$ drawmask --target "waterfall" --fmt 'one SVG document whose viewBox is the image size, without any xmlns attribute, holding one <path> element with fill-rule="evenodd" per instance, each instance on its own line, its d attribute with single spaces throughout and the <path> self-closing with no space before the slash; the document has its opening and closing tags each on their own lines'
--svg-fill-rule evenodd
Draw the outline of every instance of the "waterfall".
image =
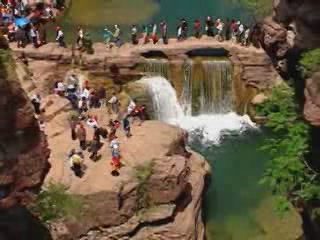
<svg viewBox="0 0 320 240">
<path fill-rule="evenodd" d="M 232 67 L 230 61 L 224 60 L 220 60 L 216 61 L 203 61 L 202 64 L 204 71 L 204 78 L 201 82 L 200 113 L 226 113 L 232 111 L 232 106 L 231 89 L 230 89 L 232 77 Z"/>
<path fill-rule="evenodd" d="M 191 116 L 192 114 L 192 83 L 193 65 L 192 61 L 187 61 L 183 64 L 182 68 L 183 74 L 183 87 L 180 101 L 183 109 L 184 114 L 187 116 Z"/>
<path fill-rule="evenodd" d="M 157 119 L 168 123 L 176 125 L 190 132 L 192 136 L 199 137 L 203 143 L 208 143 L 219 144 L 221 140 L 222 136 L 236 132 L 239 133 L 249 128 L 255 127 L 248 116 L 240 116 L 233 112 L 214 114 L 202 114 L 198 116 L 193 116 L 184 114 L 183 109 L 178 100 L 174 89 L 169 82 L 169 81 L 162 77 L 146 77 L 139 81 L 145 85 L 152 99 Z"/>
<path fill-rule="evenodd" d="M 160 76 L 165 78 L 168 79 L 169 67 L 169 62 L 165 59 L 148 59 L 146 63 L 144 65 L 144 72 L 149 76 Z"/>
<path fill-rule="evenodd" d="M 171 122 L 172 120 L 179 119 L 183 116 L 183 111 L 181 106 L 178 101 L 175 90 L 171 85 L 165 78 L 161 77 L 146 77 L 140 80 L 140 81 L 147 86 L 148 93 L 152 98 L 155 115 L 157 119 L 166 122 Z"/>
<path fill-rule="evenodd" d="M 224 113 L 230 112 L 232 109 L 232 96 L 231 92 L 232 72 L 232 66 L 229 60 L 210 60 L 194 61 L 190 60 L 185 62 L 182 68 L 184 83 L 180 102 L 182 104 L 184 111 L 187 115 L 195 114 Z"/>
</svg>

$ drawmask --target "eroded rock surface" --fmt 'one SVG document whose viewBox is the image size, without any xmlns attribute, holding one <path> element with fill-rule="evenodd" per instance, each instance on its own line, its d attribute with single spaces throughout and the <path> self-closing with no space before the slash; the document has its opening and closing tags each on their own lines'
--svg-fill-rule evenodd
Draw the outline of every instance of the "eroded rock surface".
<svg viewBox="0 0 320 240">
<path fill-rule="evenodd" d="M 170 239 L 204 239 L 204 228 L 201 216 L 202 196 L 205 185 L 205 179 L 209 172 L 209 166 L 203 158 L 195 153 L 189 158 L 183 156 L 183 131 L 175 127 L 155 121 L 147 121 L 141 126 L 134 124 L 132 131 L 133 136 L 128 140 L 120 129 L 119 136 L 123 166 L 120 171 L 120 176 L 116 177 L 111 175 L 111 154 L 106 141 L 99 153 L 104 157 L 97 162 L 92 162 L 86 155 L 85 162 L 87 169 L 82 179 L 73 176 L 66 161 L 64 161 L 66 152 L 73 147 L 77 147 L 78 143 L 71 140 L 67 119 L 68 113 L 61 112 L 47 124 L 47 132 L 49 136 L 49 145 L 54 146 L 50 160 L 52 167 L 46 181 L 55 181 L 64 183 L 72 193 L 80 195 L 84 203 L 80 219 L 70 219 L 50 224 L 54 239 L 68 239 L 72 238 L 87 239 L 149 239 L 163 239 L 163 235 Z M 104 109 L 100 109 L 93 112 L 98 118 L 101 125 L 105 126 L 109 118 Z M 153 172 L 143 183 L 136 177 L 139 173 L 138 166 Z M 65 129 L 56 134 L 50 134 L 51 130 L 59 118 L 60 127 Z M 90 137 L 92 130 L 88 128 Z"/>
</svg>

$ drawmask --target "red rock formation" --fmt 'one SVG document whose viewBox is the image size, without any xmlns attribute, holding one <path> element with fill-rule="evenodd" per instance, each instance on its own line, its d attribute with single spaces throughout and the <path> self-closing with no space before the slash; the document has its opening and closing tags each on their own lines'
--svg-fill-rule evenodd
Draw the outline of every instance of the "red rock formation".
<svg viewBox="0 0 320 240">
<path fill-rule="evenodd" d="M 27 203 L 32 195 L 31 193 L 38 190 L 42 184 L 45 176 L 48 172 L 50 166 L 47 160 L 50 154 L 45 135 L 40 132 L 37 121 L 34 116 L 33 110 L 29 99 L 19 84 L 8 71 L 4 64 L 0 63 L 1 67 L 0 86 L 0 112 L 1 110 L 0 120 L 0 207 L 10 207 L 19 204 Z"/>
</svg>

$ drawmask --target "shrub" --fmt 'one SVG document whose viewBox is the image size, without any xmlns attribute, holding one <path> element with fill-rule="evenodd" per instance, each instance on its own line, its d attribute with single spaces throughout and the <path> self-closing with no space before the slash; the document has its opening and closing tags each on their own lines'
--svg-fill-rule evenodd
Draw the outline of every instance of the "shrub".
<svg viewBox="0 0 320 240">
<path fill-rule="evenodd" d="M 319 67 L 320 63 L 320 48 L 318 48 L 307 52 L 303 54 L 301 60 L 300 59 L 300 64 L 304 67 L 309 71 L 314 71 Z"/>
<path fill-rule="evenodd" d="M 40 218 L 43 222 L 50 220 L 61 218 L 76 217 L 82 207 L 82 202 L 78 196 L 67 193 L 65 185 L 60 184 L 56 184 L 50 183 L 44 190 L 40 192 L 35 201 L 30 207 L 32 212 Z"/>
<path fill-rule="evenodd" d="M 240 0 L 241 4 L 245 6 L 254 12 L 255 16 L 259 17 L 260 18 L 265 17 L 272 14 L 273 5 L 271 0 Z"/>
<path fill-rule="evenodd" d="M 144 165 L 140 165 L 135 167 L 135 178 L 137 179 L 138 183 L 137 191 L 138 203 L 138 210 L 148 208 L 152 205 L 151 204 L 149 197 L 146 191 L 147 191 L 147 182 L 153 173 L 154 161 L 155 160 L 150 160 L 149 162 Z"/>
<path fill-rule="evenodd" d="M 270 97 L 266 102 L 257 107 L 257 113 L 266 116 L 268 121 L 265 125 L 274 131 L 275 137 L 267 141 L 262 149 L 266 151 L 272 156 L 261 183 L 266 183 L 271 186 L 273 193 L 277 195 L 277 208 L 281 211 L 288 209 L 289 205 L 288 200 L 294 203 L 305 202 L 311 200 L 320 198 L 320 190 L 319 183 L 316 179 L 317 174 L 306 165 L 305 156 L 308 150 L 308 126 L 303 120 L 302 116 L 298 113 L 298 109 L 294 99 L 294 93 L 292 88 L 285 84 L 282 84 L 274 88 Z"/>
</svg>

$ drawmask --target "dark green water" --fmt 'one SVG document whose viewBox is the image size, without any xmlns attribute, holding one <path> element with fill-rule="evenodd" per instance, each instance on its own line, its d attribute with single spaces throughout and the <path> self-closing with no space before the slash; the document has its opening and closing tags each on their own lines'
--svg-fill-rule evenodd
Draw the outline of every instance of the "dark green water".
<svg viewBox="0 0 320 240">
<path fill-rule="evenodd" d="M 89 0 L 72 0 L 70 8 L 66 13 L 58 22 L 64 27 L 67 40 L 69 41 L 74 40 L 74 36 L 76 28 L 80 24 L 86 27 L 94 40 L 103 40 L 103 30 L 106 25 L 113 30 L 112 25 L 117 24 L 121 26 L 123 33 L 122 37 L 127 40 L 129 36 L 129 26 L 132 24 L 148 24 L 154 22 L 158 22 L 162 19 L 166 20 L 169 25 L 169 31 L 171 35 L 175 34 L 177 21 L 184 17 L 190 22 L 197 18 L 202 19 L 209 15 L 223 19 L 228 18 L 236 18 L 248 22 L 249 18 L 249 13 L 238 4 L 239 0 Z"/>
<path fill-rule="evenodd" d="M 238 136 L 226 137 L 219 146 L 205 147 L 198 143 L 194 143 L 192 147 L 203 155 L 209 162 L 212 168 L 212 174 L 211 183 L 205 196 L 204 211 L 204 218 L 207 228 L 207 236 L 209 240 L 253 240 L 268 239 L 276 240 L 293 239 L 290 235 L 292 233 L 290 229 L 294 229 L 297 223 L 291 215 L 286 216 L 284 220 L 274 212 L 271 196 L 269 189 L 258 184 L 270 157 L 259 149 L 269 135 L 259 131 L 251 131 Z M 288 229 L 278 228 L 282 224 L 281 221 L 285 221 L 289 224 Z M 273 226 L 274 223 L 279 226 Z"/>
</svg>

